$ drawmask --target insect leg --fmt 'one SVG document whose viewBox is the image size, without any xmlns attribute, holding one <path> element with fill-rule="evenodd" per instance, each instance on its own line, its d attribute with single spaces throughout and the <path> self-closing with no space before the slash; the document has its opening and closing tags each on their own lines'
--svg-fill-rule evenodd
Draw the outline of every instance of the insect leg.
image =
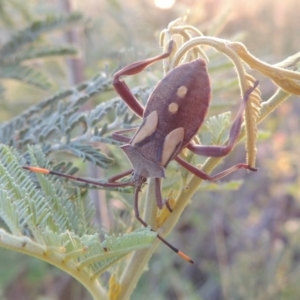
<svg viewBox="0 0 300 300">
<path fill-rule="evenodd" d="M 167 246 L 181 257 L 187 261 L 191 263 L 194 263 L 192 259 L 172 245 L 168 242 L 162 237 L 157 233 L 157 238 Z M 140 217 L 138 205 L 138 194 L 140 190 L 140 186 L 136 187 L 134 199 L 134 206 L 135 216 L 138 221 L 145 227 L 146 227 L 150 226 Z M 151 231 L 156 232 L 151 228 L 150 227 Z"/>
<path fill-rule="evenodd" d="M 215 146 L 213 145 L 209 146 L 197 145 L 190 143 L 186 147 L 192 152 L 198 155 L 213 157 L 221 157 L 227 155 L 232 149 L 237 140 L 240 133 L 241 126 L 243 118 L 243 113 L 245 109 L 246 105 L 251 93 L 254 91 L 258 84 L 258 80 L 254 84 L 254 86 L 249 89 L 248 89 L 243 98 L 242 104 L 241 104 L 235 120 L 231 128 L 227 145 L 222 146 Z"/>
<path fill-rule="evenodd" d="M 162 196 L 161 191 L 161 179 L 159 178 L 155 178 L 155 192 L 157 205 L 159 209 L 162 209 L 164 205 L 163 204 Z"/>
<path fill-rule="evenodd" d="M 108 182 L 115 182 L 120 179 L 129 175 L 132 174 L 133 170 L 134 169 L 130 169 L 130 170 L 125 171 L 113 176 L 114 177 L 110 177 L 108 180 Z"/>
<path fill-rule="evenodd" d="M 123 135 L 123 133 L 125 133 L 135 130 L 139 129 L 137 128 L 131 128 L 129 129 L 125 129 L 117 131 L 112 133 L 112 138 L 117 141 L 122 142 L 128 143 L 128 142 L 132 139 L 128 137 Z"/>
<path fill-rule="evenodd" d="M 182 159 L 178 157 L 174 158 L 178 163 L 196 176 L 204 180 L 215 181 L 220 179 L 239 169 L 247 169 L 252 171 L 256 171 L 258 169 L 252 168 L 248 165 L 243 163 L 237 164 L 213 176 L 211 176 L 194 166 Z"/>
<path fill-rule="evenodd" d="M 168 201 L 166 200 L 164 204 L 163 201 L 161 191 L 161 178 L 155 178 L 155 192 L 157 205 L 159 209 L 162 209 L 165 204 L 169 212 L 172 212 L 172 208 L 170 206 Z"/>
<path fill-rule="evenodd" d="M 144 108 L 132 93 L 128 87 L 125 82 L 120 80 L 120 77 L 124 75 L 133 75 L 143 71 L 146 67 L 155 62 L 167 58 L 171 54 L 173 46 L 173 41 L 170 41 L 169 48 L 167 52 L 160 55 L 131 64 L 123 68 L 114 74 L 113 81 L 113 85 L 115 89 L 120 96 L 123 100 L 137 115 L 141 117 L 143 116 Z"/>
</svg>

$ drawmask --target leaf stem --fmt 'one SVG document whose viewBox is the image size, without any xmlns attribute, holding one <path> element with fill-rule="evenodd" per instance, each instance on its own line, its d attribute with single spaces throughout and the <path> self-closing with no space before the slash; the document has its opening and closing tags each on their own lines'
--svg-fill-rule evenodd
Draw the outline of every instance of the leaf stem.
<svg viewBox="0 0 300 300">
<path fill-rule="evenodd" d="M 118 300 L 125 300 L 129 299 L 136 285 L 142 274 L 145 270 L 146 266 L 152 255 L 159 243 L 159 239 L 155 239 L 151 247 L 136 251 L 131 256 L 121 277 L 120 281 L 121 291 L 117 299 Z M 157 207 L 155 199 L 155 186 L 154 179 L 150 178 L 148 182 L 145 203 L 145 209 L 143 218 L 148 225 L 154 230 L 156 230 L 157 216 Z"/>
<path fill-rule="evenodd" d="M 23 253 L 42 260 L 47 262 L 61 269 L 65 272 L 69 274 L 81 283 L 89 292 L 93 297 L 94 300 L 108 300 L 107 292 L 103 288 L 100 284 L 98 280 L 91 280 L 88 272 L 84 269 L 78 271 L 77 265 L 73 262 L 69 261 L 64 263 L 62 253 L 56 253 L 52 252 L 51 255 L 47 255 L 42 246 L 34 242 L 30 238 L 24 237 L 19 237 L 12 235 L 8 233 L 4 230 L 0 228 L 0 245 L 5 248 L 11 250 Z"/>
</svg>

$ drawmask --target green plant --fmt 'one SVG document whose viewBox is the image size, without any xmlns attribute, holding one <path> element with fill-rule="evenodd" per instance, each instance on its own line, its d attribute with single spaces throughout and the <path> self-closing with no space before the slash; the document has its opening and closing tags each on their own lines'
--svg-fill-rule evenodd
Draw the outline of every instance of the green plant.
<svg viewBox="0 0 300 300">
<path fill-rule="evenodd" d="M 50 33 L 57 30 L 63 30 L 75 25 L 78 25 L 83 22 L 83 16 L 79 13 L 73 13 L 69 15 L 59 15 L 55 16 L 51 15 L 47 16 L 43 19 L 30 21 L 26 28 L 10 34 L 9 38 L 5 37 L 6 41 L 0 46 L 0 79 L 14 79 L 31 85 L 41 89 L 48 89 L 53 88 L 53 83 L 50 77 L 46 73 L 41 71 L 35 66 L 34 62 L 51 57 L 60 57 L 73 55 L 77 54 L 77 50 L 73 45 L 67 44 L 60 44 L 47 41 L 44 37 L 46 33 Z M 0 87 L 0 92 L 3 93 L 5 89 L 1 84 Z M 3 11 L 1 15 L 6 15 Z M 2 7 L 0 5 L 0 12 Z"/>
<path fill-rule="evenodd" d="M 111 90 L 110 77 L 107 73 L 106 76 L 100 75 L 74 88 L 62 92 L 32 107 L 28 110 L 0 127 L 0 142 L 18 149 L 19 153 L 6 146 L 1 147 L 1 201 L 0 214 L 2 222 L 0 245 L 12 249 L 43 259 L 63 269 L 76 278 L 88 289 L 95 299 L 129 299 L 151 256 L 159 243 L 154 234 L 147 229 L 135 231 L 131 234 L 118 237 L 107 237 L 104 242 L 99 243 L 97 230 L 91 225 L 92 213 L 85 191 L 87 186 L 69 182 L 66 189 L 60 179 L 38 175 L 36 183 L 35 176 L 21 169 L 25 162 L 57 170 L 63 170 L 72 174 L 77 170 L 68 164 L 49 164 L 43 153 L 52 158 L 57 151 L 66 151 L 106 168 L 110 168 L 113 161 L 93 146 L 94 141 L 109 144 L 115 143 L 110 137 L 113 130 L 131 127 L 135 119 L 119 99 L 113 99 L 100 104 L 90 112 L 80 112 L 80 107 L 93 96 Z M 203 36 L 193 27 L 180 24 L 180 19 L 171 23 L 161 34 L 161 45 L 165 48 L 171 38 L 176 38 L 177 50 L 164 65 L 166 72 L 183 61 L 193 59 L 199 55 L 206 57 L 201 47 L 207 45 L 228 56 L 234 64 L 242 94 L 252 85 L 253 79 L 244 69 L 245 63 L 273 80 L 279 88 L 275 94 L 261 105 L 258 91 L 252 95 L 245 116 L 245 124 L 240 135 L 240 140 L 246 135 L 246 142 L 248 153 L 248 163 L 255 167 L 256 125 L 269 115 L 272 111 L 292 94 L 300 95 L 299 53 L 283 62 L 272 66 L 260 61 L 248 53 L 244 45 L 212 37 Z M 152 179 L 148 184 L 144 205 L 144 219 L 153 228 L 158 228 L 164 237 L 172 230 L 190 199 L 203 181 L 183 171 L 181 175 L 182 180 L 181 184 L 173 184 L 170 190 L 169 199 L 174 212 L 169 213 L 167 209 L 157 212 Z M 221 136 L 228 123 L 225 115 L 209 120 L 206 125 L 213 134 L 213 141 L 218 142 L 222 140 Z M 209 157 L 202 165 L 202 169 L 209 173 L 223 160 Z M 108 291 L 103 288 L 98 277 L 105 270 L 109 270 L 110 280 Z M 144 102 L 147 97 L 148 90 L 136 89 L 135 92 Z M 187 160 L 195 162 L 195 157 L 187 154 L 182 154 Z M 27 147 L 27 144 L 39 144 L 40 147 Z M 133 252 L 130 257 L 119 260 L 129 253 Z"/>
</svg>

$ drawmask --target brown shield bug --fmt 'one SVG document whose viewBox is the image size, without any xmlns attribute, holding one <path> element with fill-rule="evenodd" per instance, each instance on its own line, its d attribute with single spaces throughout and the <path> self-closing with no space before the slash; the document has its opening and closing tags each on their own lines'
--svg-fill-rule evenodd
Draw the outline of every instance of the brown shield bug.
<svg viewBox="0 0 300 300">
<path fill-rule="evenodd" d="M 192 138 L 196 135 L 207 114 L 211 98 L 210 82 L 205 61 L 199 58 L 193 61 L 180 65 L 169 72 L 155 87 L 148 100 L 145 109 L 131 92 L 125 82 L 120 80 L 121 76 L 137 74 L 154 62 L 167 58 L 172 51 L 173 42 L 170 42 L 168 52 L 162 54 L 155 57 L 134 63 L 118 71 L 113 77 L 113 86 L 124 101 L 137 115 L 144 119 L 132 138 L 121 135 L 127 130 L 117 132 L 113 135 L 115 139 L 127 143 L 121 147 L 130 161 L 133 168 L 115 176 L 106 183 L 102 183 L 52 171 L 46 169 L 28 166 L 23 167 L 31 171 L 62 176 L 75 180 L 105 187 L 135 186 L 134 202 L 135 216 L 145 227 L 149 225 L 139 216 L 138 201 L 138 194 L 143 184 L 149 178 L 155 178 L 155 190 L 157 205 L 160 209 L 164 206 L 161 193 L 161 178 L 165 178 L 165 169 L 171 160 L 175 159 L 179 164 L 195 175 L 205 180 L 217 180 L 240 168 L 254 170 L 249 165 L 241 163 L 213 176 L 207 174 L 179 157 L 178 154 L 186 147 L 195 154 L 213 157 L 219 157 L 227 155 L 232 149 L 239 135 L 246 103 L 251 93 L 257 87 L 258 81 L 245 93 L 235 120 L 231 128 L 227 145 L 221 146 L 210 146 L 196 145 L 191 142 Z M 157 233 L 159 239 L 174 251 L 189 262 L 193 262 L 189 257 L 170 244 Z M 129 182 L 117 182 L 117 180 L 132 173 L 132 177 Z"/>
</svg>

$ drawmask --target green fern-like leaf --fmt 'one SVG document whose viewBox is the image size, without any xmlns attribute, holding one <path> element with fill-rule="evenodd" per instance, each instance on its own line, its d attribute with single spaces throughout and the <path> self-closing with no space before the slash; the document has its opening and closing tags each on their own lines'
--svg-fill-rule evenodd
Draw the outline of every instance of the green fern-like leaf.
<svg viewBox="0 0 300 300">
<path fill-rule="evenodd" d="M 217 145 L 222 144 L 222 140 L 223 134 L 230 121 L 231 112 L 226 112 L 215 116 L 213 116 L 208 119 L 205 125 L 205 127 L 211 134 L 211 138 L 212 144 Z"/>
<path fill-rule="evenodd" d="M 6 123 L 0 124 L 0 141 L 5 144 L 14 145 L 20 149 L 26 148 L 27 144 L 36 144 L 40 143 L 47 154 L 53 151 L 58 151 L 66 150 L 71 141 L 70 136 L 73 130 L 77 132 L 82 132 L 82 136 L 79 136 L 74 142 L 80 141 L 85 144 L 93 142 L 94 131 L 94 127 L 90 128 L 89 114 L 79 111 L 83 104 L 93 96 L 111 89 L 110 83 L 110 79 L 103 75 L 100 75 L 89 81 L 76 87 L 60 92 L 53 96 L 29 108 L 20 115 Z M 104 117 L 109 109 L 116 107 L 119 100 L 109 101 L 98 108 L 97 112 Z M 94 123 L 92 124 L 100 126 L 104 118 L 99 118 L 98 124 Z M 52 145 L 55 138 L 56 144 Z M 88 155 L 86 155 L 85 159 L 88 159 Z"/>
<path fill-rule="evenodd" d="M 20 62 L 26 60 L 42 58 L 60 56 L 58 57 L 65 56 L 75 55 L 77 54 L 77 50 L 74 46 L 70 45 L 47 45 L 43 46 L 39 46 L 31 47 L 19 53 L 13 57 L 12 61 L 13 63 Z"/>
<path fill-rule="evenodd" d="M 60 180 L 52 176 L 37 175 L 39 184 L 38 188 L 32 178 L 32 173 L 23 170 L 21 166 L 25 161 L 16 151 L 7 146 L 0 145 L 0 212 L 1 224 L 5 224 L 0 230 L 0 246 L 27 254 L 46 261 L 66 271 L 83 284 L 91 291 L 99 284 L 97 277 L 113 264 L 130 252 L 149 246 L 156 237 L 155 233 L 146 228 L 128 234 L 117 236 L 106 236 L 102 243 L 99 238 L 98 230 L 92 223 L 94 210 L 86 193 L 81 193 L 77 190 L 76 194 L 70 195 L 61 184 Z M 28 148 L 32 161 L 46 160 L 39 148 Z"/>
<path fill-rule="evenodd" d="M 100 152 L 99 149 L 93 148 L 87 145 L 86 145 L 79 143 L 73 142 L 75 143 L 69 143 L 66 147 L 65 149 L 70 151 L 71 152 L 76 156 L 82 158 L 83 160 L 87 160 L 101 167 L 107 168 L 110 165 L 114 162 L 114 160 L 106 155 Z"/>
<path fill-rule="evenodd" d="M 37 70 L 30 67 L 16 64 L 10 64 L 8 65 L 2 65 L 0 68 L 0 77 L 4 78 L 15 79 L 25 82 L 40 88 L 48 89 L 52 87 L 52 83 L 49 81 L 48 77 L 43 74 L 42 72 L 38 71 Z"/>
<path fill-rule="evenodd" d="M 28 21 L 32 19 L 31 14 L 28 8 L 28 5 L 24 4 L 22 1 L 14 0 L 1 0 L 0 3 L 0 22 L 9 28 L 17 27 L 16 26 L 20 20 L 21 19 Z M 14 12 L 13 14 L 10 12 Z"/>
<path fill-rule="evenodd" d="M 83 19 L 82 15 L 79 13 L 74 13 L 67 16 L 47 16 L 46 20 L 42 20 L 34 21 L 30 26 L 23 30 L 22 30 L 16 34 L 6 43 L 2 47 L 0 51 L 0 59 L 2 56 L 2 60 L 5 56 L 9 56 L 13 55 L 20 50 L 21 47 L 30 43 L 36 40 L 44 33 L 52 31 L 56 29 L 61 29 L 62 27 L 71 26 L 75 24 L 79 21 Z"/>
<path fill-rule="evenodd" d="M 64 16 L 49 16 L 45 19 L 35 21 L 25 29 L 17 32 L 6 42 L 0 48 L 0 78 L 8 78 L 18 80 L 42 89 L 48 89 L 52 87 L 52 82 L 46 74 L 29 65 L 29 60 L 45 58 L 48 57 L 72 55 L 76 54 L 77 50 L 72 45 L 54 45 L 44 42 L 41 38 L 43 34 L 59 29 L 61 30 L 79 23 L 83 18 L 81 14 L 77 13 Z M 6 5 L 1 5 L 0 1 L 0 14 L 5 14 L 5 9 Z M 26 65 L 22 64 L 26 60 Z"/>
</svg>

